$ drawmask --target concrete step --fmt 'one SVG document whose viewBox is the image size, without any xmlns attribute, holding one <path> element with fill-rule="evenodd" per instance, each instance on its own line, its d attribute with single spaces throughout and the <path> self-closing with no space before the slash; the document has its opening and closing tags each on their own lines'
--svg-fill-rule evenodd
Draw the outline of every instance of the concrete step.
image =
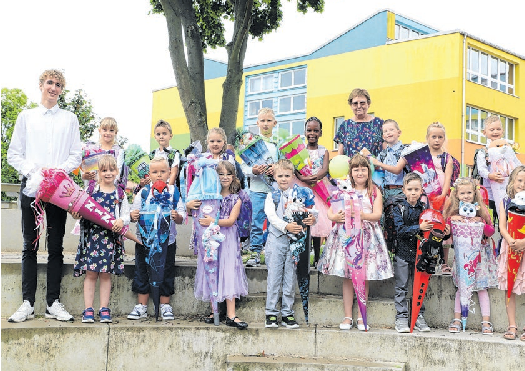
<svg viewBox="0 0 525 371">
<path fill-rule="evenodd" d="M 342 289 L 342 278 L 326 276 L 311 270 L 311 278 L 310 323 L 337 327 L 344 316 L 341 293 Z M 210 311 L 209 304 L 195 299 L 193 292 L 196 267 L 195 259 L 178 257 L 176 265 L 175 294 L 172 298 L 171 303 L 176 314 L 195 315 L 203 315 Z M 436 276 L 431 279 L 425 302 L 427 310 L 425 316 L 428 324 L 435 328 L 446 328 L 453 317 L 455 289 L 450 276 Z M 240 300 L 238 304 L 238 316 L 250 323 L 264 323 L 264 316 L 267 267 L 246 268 L 249 285 L 249 296 Z M 2 254 L 1 275 L 2 301 L 1 316 L 8 317 L 21 305 L 21 257 L 16 254 Z M 393 301 L 393 278 L 383 282 L 371 281 L 368 311 L 369 322 L 372 327 L 393 327 L 395 312 Z M 112 292 L 110 302 L 110 307 L 115 315 L 126 315 L 136 303 L 136 296 L 131 290 L 134 268 L 133 261 L 128 257 L 126 262 L 124 275 L 112 278 Z M 72 254 L 65 257 L 64 276 L 62 282 L 61 300 L 69 311 L 78 317 L 84 308 L 83 301 L 83 279 L 73 277 Z M 505 309 L 505 300 L 503 291 L 491 288 L 490 295 L 492 314 L 491 319 L 496 331 L 503 332 L 508 324 Z M 43 314 L 45 310 L 46 262 L 47 257 L 45 253 L 39 253 L 37 296 L 35 307 L 36 314 Z M 481 319 L 477 295 L 473 296 L 475 312 L 469 315 L 468 329 L 479 332 Z M 517 320 L 519 325 L 525 324 L 525 295 L 517 296 Z M 304 324 L 304 316 L 298 295 L 295 306 L 297 319 Z M 353 319 L 358 319 L 356 304 L 354 305 Z M 95 307 L 98 307 L 98 287 L 95 296 Z M 151 303 L 148 308 L 150 315 L 154 313 Z"/>
<path fill-rule="evenodd" d="M 115 316 L 113 324 L 94 324 L 66 323 L 40 318 L 16 324 L 1 320 L 2 350 L 1 354 L 2 370 L 14 371 L 35 370 L 147 370 L 154 365 L 156 369 L 199 370 L 227 370 L 229 366 L 228 356 L 258 357 L 262 363 L 270 361 L 273 357 L 283 360 L 288 357 L 307 359 L 342 360 L 361 360 L 375 363 L 404 364 L 407 370 L 482 370 L 486 371 L 519 370 L 525 358 L 525 342 L 504 340 L 501 336 L 484 336 L 478 333 L 462 333 L 453 335 L 441 329 L 428 333 L 399 334 L 393 330 L 373 328 L 370 332 L 345 331 L 313 325 L 291 330 L 282 327 L 277 329 L 266 329 L 260 324 L 251 324 L 245 332 L 222 325 L 217 327 L 192 320 L 177 318 L 171 322 L 139 321 L 129 321 Z M 237 370 L 249 369 L 238 365 Z"/>
<path fill-rule="evenodd" d="M 269 370 L 282 371 L 294 370 L 297 371 L 362 371 L 404 371 L 405 367 L 404 363 L 383 362 L 373 362 L 369 360 L 361 359 L 346 359 L 324 358 L 300 357 L 277 357 L 273 356 L 269 357 L 263 355 L 251 356 L 241 356 L 236 355 L 232 356 L 227 356 L 226 365 L 228 371 L 246 370 L 247 371 L 265 371 Z"/>
</svg>

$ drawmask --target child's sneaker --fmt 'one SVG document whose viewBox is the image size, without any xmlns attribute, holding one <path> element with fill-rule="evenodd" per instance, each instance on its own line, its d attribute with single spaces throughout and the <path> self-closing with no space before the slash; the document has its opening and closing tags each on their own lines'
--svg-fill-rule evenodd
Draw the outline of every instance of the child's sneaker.
<svg viewBox="0 0 525 371">
<path fill-rule="evenodd" d="M 408 324 L 408 318 L 397 318 L 395 322 L 395 328 L 398 333 L 408 333 L 410 332 L 410 328 Z"/>
<path fill-rule="evenodd" d="M 420 314 L 417 319 L 415 324 L 414 328 L 421 332 L 429 332 L 431 331 L 429 326 L 427 325 L 425 320 L 423 316 Z"/>
<path fill-rule="evenodd" d="M 47 306 L 47 308 L 45 314 L 45 318 L 56 319 L 60 321 L 73 321 L 74 319 L 72 315 L 68 313 L 65 309 L 63 304 L 58 301 L 58 299 L 56 299 L 51 306 Z"/>
<path fill-rule="evenodd" d="M 100 323 L 112 323 L 112 318 L 110 312 L 111 312 L 109 308 L 105 307 L 102 307 L 99 311 Z"/>
<path fill-rule="evenodd" d="M 129 314 L 128 313 L 127 319 L 136 320 L 143 318 L 147 318 L 147 305 L 137 304 Z"/>
<path fill-rule="evenodd" d="M 91 307 L 84 309 L 82 316 L 82 323 L 94 323 L 94 309 Z"/>
<path fill-rule="evenodd" d="M 23 322 L 27 320 L 28 319 L 33 319 L 34 317 L 34 306 L 33 308 L 28 300 L 24 300 L 23 303 L 11 317 L 9 317 L 8 322 L 17 323 Z"/>
<path fill-rule="evenodd" d="M 258 253 L 252 253 L 251 256 L 246 263 L 246 266 L 249 267 L 259 267 L 260 265 L 260 253 L 256 252 Z"/>
<path fill-rule="evenodd" d="M 282 318 L 282 322 L 281 325 L 284 326 L 289 329 L 294 329 L 300 327 L 293 316 L 287 316 Z"/>
<path fill-rule="evenodd" d="M 265 327 L 268 328 L 278 328 L 277 317 L 274 315 L 268 315 L 266 316 Z"/>
<path fill-rule="evenodd" d="M 174 320 L 174 317 L 173 310 L 170 304 L 161 304 L 160 309 L 161 315 L 163 320 Z"/>
</svg>

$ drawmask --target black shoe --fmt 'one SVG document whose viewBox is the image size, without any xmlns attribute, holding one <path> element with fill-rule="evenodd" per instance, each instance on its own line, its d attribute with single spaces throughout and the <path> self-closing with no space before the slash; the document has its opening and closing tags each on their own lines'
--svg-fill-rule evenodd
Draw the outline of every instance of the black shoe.
<svg viewBox="0 0 525 371">
<path fill-rule="evenodd" d="M 267 315 L 266 318 L 265 327 L 268 328 L 278 328 L 277 317 L 274 315 Z"/>
<path fill-rule="evenodd" d="M 232 319 L 228 317 L 226 319 L 226 326 L 239 328 L 237 329 L 242 330 L 244 330 L 248 328 L 248 324 L 247 323 L 242 321 L 238 322 L 237 322 L 234 320 L 239 318 L 237 317 L 235 317 Z"/>
<path fill-rule="evenodd" d="M 206 323 L 207 324 L 214 324 L 214 314 L 212 313 L 211 312 L 208 316 L 203 318 L 202 321 Z M 219 317 L 220 322 L 224 322 L 227 317 L 225 314 L 221 313 Z"/>
<path fill-rule="evenodd" d="M 287 316 L 282 318 L 282 322 L 281 325 L 287 327 L 285 328 L 294 329 L 300 327 L 293 316 Z"/>
</svg>

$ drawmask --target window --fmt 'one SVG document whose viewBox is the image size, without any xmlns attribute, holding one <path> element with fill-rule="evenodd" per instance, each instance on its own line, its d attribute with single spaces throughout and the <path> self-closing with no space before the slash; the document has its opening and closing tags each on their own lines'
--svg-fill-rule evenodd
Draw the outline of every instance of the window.
<svg viewBox="0 0 525 371">
<path fill-rule="evenodd" d="M 514 64 L 507 62 L 496 57 L 469 47 L 468 50 L 468 63 L 467 80 L 495 89 L 507 94 L 514 94 Z"/>
<path fill-rule="evenodd" d="M 273 108 L 273 99 L 263 99 L 265 100 L 260 100 L 252 101 L 248 102 L 248 117 L 255 117 L 257 116 L 260 109 L 264 107 L 271 108 Z"/>
<path fill-rule="evenodd" d="M 293 96 L 288 96 L 279 98 L 279 113 L 288 113 L 300 111 L 304 111 L 306 107 L 305 94 L 300 94 Z"/>
<path fill-rule="evenodd" d="M 343 116 L 339 117 L 335 117 L 334 120 L 334 134 L 332 138 L 335 137 L 336 134 L 339 128 L 339 127 L 344 121 L 345 120 Z M 334 141 L 334 150 L 337 150 L 338 148 L 338 143 L 335 143 Z"/>
<path fill-rule="evenodd" d="M 395 27 L 395 40 L 403 40 L 414 39 L 418 38 L 421 34 L 420 32 L 407 28 L 407 27 L 396 24 Z"/>
<path fill-rule="evenodd" d="M 269 91 L 273 90 L 273 86 L 274 74 L 268 74 L 266 75 L 250 77 L 248 79 L 248 93 L 255 93 Z"/>
<path fill-rule="evenodd" d="M 295 136 L 299 134 L 300 135 L 304 137 L 304 121 L 302 120 L 296 120 L 292 121 L 278 122 L 278 130 L 288 132 L 290 136 Z"/>
<path fill-rule="evenodd" d="M 298 69 L 286 71 L 279 74 L 280 79 L 279 88 L 288 88 L 297 86 L 301 86 L 306 84 L 306 68 L 302 68 Z"/>
<path fill-rule="evenodd" d="M 467 141 L 479 144 L 486 144 L 487 142 L 486 138 L 483 134 L 484 126 L 484 122 L 487 117 L 494 114 L 484 110 L 469 106 L 467 106 L 466 109 L 465 129 Z M 503 137 L 509 141 L 514 142 L 515 130 L 514 131 L 515 119 L 501 115 L 499 115 L 503 128 Z"/>
</svg>

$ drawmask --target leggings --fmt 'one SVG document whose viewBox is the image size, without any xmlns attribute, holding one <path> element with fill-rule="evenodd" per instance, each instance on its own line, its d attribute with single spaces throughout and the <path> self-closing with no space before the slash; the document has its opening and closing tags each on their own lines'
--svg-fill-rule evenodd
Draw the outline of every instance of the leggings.
<svg viewBox="0 0 525 371">
<path fill-rule="evenodd" d="M 490 317 L 490 303 L 489 299 L 488 292 L 487 290 L 480 290 L 478 291 L 477 291 L 481 309 L 481 312 L 482 316 L 486 316 Z M 457 313 L 461 313 L 460 298 L 460 294 L 459 289 L 456 293 L 455 302 L 455 312 Z"/>
</svg>

